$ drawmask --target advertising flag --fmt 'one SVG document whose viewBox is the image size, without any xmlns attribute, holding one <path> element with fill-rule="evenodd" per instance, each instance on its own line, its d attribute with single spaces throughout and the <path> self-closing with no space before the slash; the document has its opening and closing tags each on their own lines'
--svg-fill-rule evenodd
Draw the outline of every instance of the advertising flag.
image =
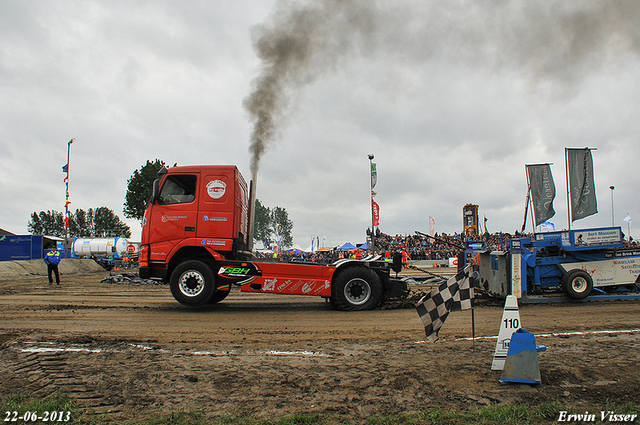
<svg viewBox="0 0 640 425">
<path fill-rule="evenodd" d="M 433 217 L 429 216 L 429 235 L 432 237 L 436 236 L 435 235 L 435 220 Z"/>
<path fill-rule="evenodd" d="M 624 221 L 630 226 L 631 226 L 632 220 L 632 218 L 628 215 L 622 220 Z"/>
<path fill-rule="evenodd" d="M 379 226 L 379 206 L 372 198 L 373 221 L 373 226 Z"/>
<path fill-rule="evenodd" d="M 570 199 L 571 221 L 575 221 L 597 213 L 597 203 L 593 170 L 593 162 L 590 148 L 579 149 L 569 148 L 566 149 L 567 161 L 567 170 L 570 193 Z"/>
<path fill-rule="evenodd" d="M 549 164 L 539 164 L 537 165 L 527 165 L 527 172 L 531 194 L 536 226 L 540 225 L 555 215 L 555 211 L 553 207 L 553 203 L 556 193 L 554 181 Z"/>
</svg>

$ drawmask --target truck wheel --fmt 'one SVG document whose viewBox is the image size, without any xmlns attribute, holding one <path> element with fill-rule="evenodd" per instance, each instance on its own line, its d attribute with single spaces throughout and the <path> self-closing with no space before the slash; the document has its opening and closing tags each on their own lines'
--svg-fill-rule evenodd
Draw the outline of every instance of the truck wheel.
<svg viewBox="0 0 640 425">
<path fill-rule="evenodd" d="M 198 306 L 205 303 L 214 295 L 215 289 L 215 283 L 213 273 L 208 265 L 200 261 L 194 260 L 190 260 L 182 263 L 177 266 L 172 273 L 170 279 L 170 286 L 171 292 L 175 299 L 183 305 L 192 306 Z"/>
<path fill-rule="evenodd" d="M 593 287 L 593 282 L 591 276 L 586 272 L 577 268 L 576 270 L 572 270 L 565 274 L 563 278 L 562 285 L 563 292 L 570 298 L 578 300 L 586 298 L 592 291 Z"/>
<path fill-rule="evenodd" d="M 347 310 L 354 311 L 369 310 L 375 308 L 378 304 L 382 296 L 382 285 L 377 275 L 372 271 L 365 267 L 350 267 L 338 273 L 334 279 L 332 287 L 331 305 L 338 310 Z"/>
</svg>

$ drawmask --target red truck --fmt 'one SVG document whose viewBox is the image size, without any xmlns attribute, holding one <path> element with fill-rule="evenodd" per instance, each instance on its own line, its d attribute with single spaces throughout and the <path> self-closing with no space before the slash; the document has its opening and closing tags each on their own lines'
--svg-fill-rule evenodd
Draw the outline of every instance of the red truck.
<svg viewBox="0 0 640 425">
<path fill-rule="evenodd" d="M 190 307 L 220 302 L 228 296 L 232 285 L 238 285 L 242 292 L 320 296 L 330 301 L 336 310 L 367 310 L 375 308 L 388 299 L 406 297 L 407 284 L 397 276 L 402 264 L 397 260 L 391 264 L 375 256 L 360 260 L 340 260 L 330 265 L 294 262 L 289 263 L 255 259 L 252 253 L 251 212 L 249 206 L 252 202 L 246 182 L 236 166 L 214 166 L 210 165 L 163 168 L 153 186 L 153 194 L 144 216 L 139 260 L 141 277 L 161 280 L 169 283 L 172 294 L 177 301 Z M 391 270 L 397 271 L 396 278 L 391 276 Z"/>
</svg>

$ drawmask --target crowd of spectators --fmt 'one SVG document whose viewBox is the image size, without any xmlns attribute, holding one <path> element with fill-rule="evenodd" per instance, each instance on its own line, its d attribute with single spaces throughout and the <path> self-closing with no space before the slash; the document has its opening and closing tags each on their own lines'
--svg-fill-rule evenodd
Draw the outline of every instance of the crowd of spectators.
<svg viewBox="0 0 640 425">
<path fill-rule="evenodd" d="M 404 259 L 421 260 L 446 260 L 456 256 L 464 247 L 466 241 L 484 241 L 486 248 L 493 251 L 505 249 L 506 243 L 511 237 L 533 237 L 532 233 L 520 233 L 516 231 L 513 235 L 501 232 L 491 234 L 487 233 L 482 235 L 469 235 L 457 233 L 449 234 L 444 233 L 436 234 L 432 237 L 417 234 L 413 235 L 391 235 L 383 233 L 375 239 L 376 253 L 391 259 L 396 251 L 402 253 Z M 368 249 L 359 249 L 347 251 L 342 251 L 337 248 L 327 248 L 311 253 L 300 251 L 291 250 L 279 252 L 265 252 L 256 254 L 262 259 L 269 259 L 276 261 L 288 262 L 292 261 L 330 264 L 342 258 L 363 258 L 374 252 Z M 634 239 L 629 240 L 623 236 L 623 248 L 640 248 L 639 244 Z"/>
<path fill-rule="evenodd" d="M 416 260 L 446 260 L 457 255 L 460 250 L 464 249 L 465 242 L 485 240 L 487 248 L 494 249 L 502 249 L 507 240 L 512 236 L 507 233 L 500 233 L 480 235 L 468 235 L 456 233 L 452 234 L 436 234 L 432 237 L 420 235 L 391 235 L 383 233 L 375 239 L 375 252 L 386 258 L 392 258 L 394 252 L 401 252 L 405 258 Z M 359 249 L 348 251 L 340 251 L 338 247 L 331 249 L 324 249 L 311 253 L 292 250 L 273 253 L 257 253 L 261 259 L 272 259 L 278 261 L 289 261 L 312 262 L 328 264 L 342 258 L 362 258 L 373 253 L 370 249 L 363 250 Z M 524 236 L 516 232 L 518 237 Z"/>
</svg>

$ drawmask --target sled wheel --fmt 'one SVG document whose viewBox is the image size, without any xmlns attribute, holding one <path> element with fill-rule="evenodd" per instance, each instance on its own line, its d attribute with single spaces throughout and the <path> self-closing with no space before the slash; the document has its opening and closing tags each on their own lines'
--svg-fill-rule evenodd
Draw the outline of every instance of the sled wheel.
<svg viewBox="0 0 640 425">
<path fill-rule="evenodd" d="M 573 299 L 580 300 L 585 298 L 593 291 L 593 282 L 591 276 L 583 270 L 577 269 L 576 270 L 572 270 L 565 274 L 562 284 L 563 292 L 569 297 Z"/>
<path fill-rule="evenodd" d="M 183 305 L 192 306 L 198 306 L 204 304 L 214 295 L 215 289 L 215 281 L 213 273 L 208 265 L 200 261 L 194 260 L 190 260 L 180 264 L 173 270 L 170 280 L 170 286 L 171 292 L 175 299 Z"/>
<path fill-rule="evenodd" d="M 349 310 L 353 311 L 370 310 L 376 307 L 380 302 L 382 295 L 382 285 L 380 280 L 374 272 L 365 267 L 350 267 L 337 273 L 339 274 L 333 278 L 331 304 L 336 310 Z"/>
</svg>

